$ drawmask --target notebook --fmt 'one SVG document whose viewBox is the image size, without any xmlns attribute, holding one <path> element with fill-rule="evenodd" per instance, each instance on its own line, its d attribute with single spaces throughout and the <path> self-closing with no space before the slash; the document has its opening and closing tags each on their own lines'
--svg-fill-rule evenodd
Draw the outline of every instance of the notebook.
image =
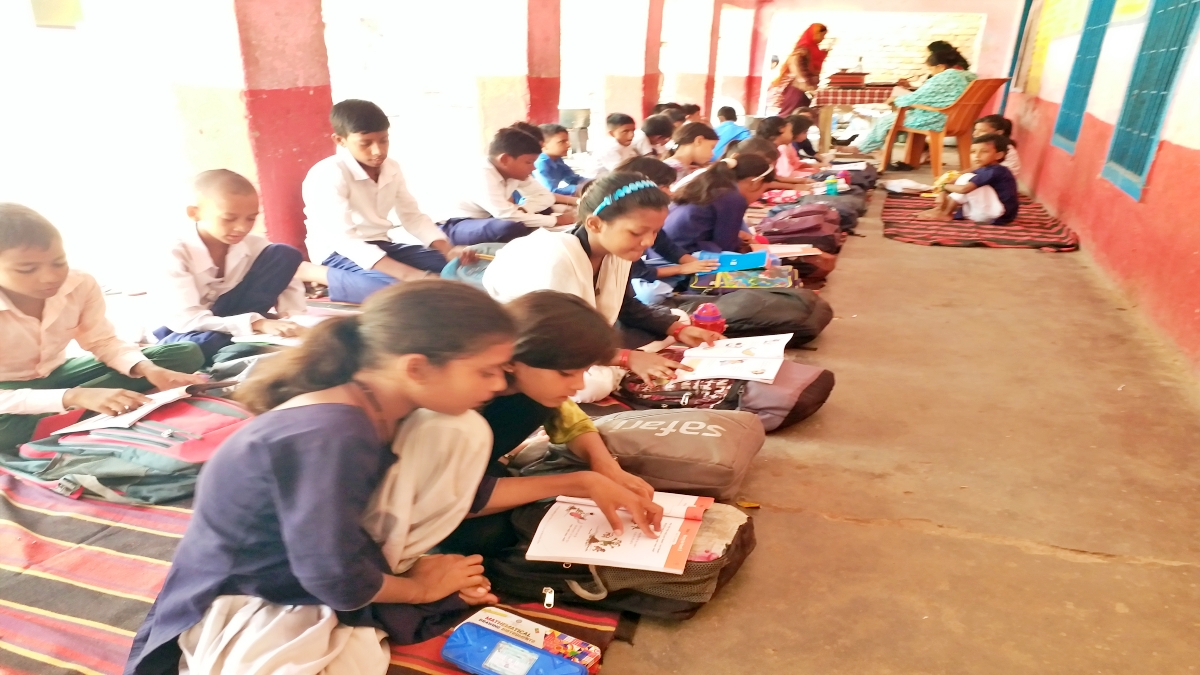
<svg viewBox="0 0 1200 675">
<path fill-rule="evenodd" d="M 650 538 L 639 529 L 628 512 L 620 509 L 617 513 L 623 524 L 623 533 L 619 535 L 614 532 L 607 519 L 592 500 L 560 496 L 541 521 L 526 554 L 526 560 L 596 565 L 678 574 L 682 574 L 705 512 L 714 502 L 713 498 L 655 492 L 653 500 L 665 509 L 658 538 Z"/>
<path fill-rule="evenodd" d="M 685 381 L 707 379 L 737 379 L 772 384 L 782 365 L 786 346 L 794 334 L 779 334 L 776 335 L 718 340 L 711 346 L 703 345 L 685 351 L 681 363 L 692 368 L 691 372 L 680 370 L 676 371 L 676 381 Z"/>
<path fill-rule="evenodd" d="M 99 414 L 77 423 L 53 431 L 52 435 L 82 432 L 107 428 L 131 428 L 140 420 L 159 408 L 171 403 L 208 390 L 223 388 L 236 384 L 236 382 L 226 381 L 193 385 L 147 394 L 150 401 L 138 408 L 118 416 Z"/>
</svg>

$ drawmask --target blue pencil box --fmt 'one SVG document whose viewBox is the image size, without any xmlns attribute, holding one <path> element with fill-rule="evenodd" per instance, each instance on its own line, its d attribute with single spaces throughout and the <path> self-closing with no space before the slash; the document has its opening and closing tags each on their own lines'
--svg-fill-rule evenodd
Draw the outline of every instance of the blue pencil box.
<svg viewBox="0 0 1200 675">
<path fill-rule="evenodd" d="M 454 630 L 448 638 L 441 652 L 443 658 L 458 668 L 475 675 L 587 675 L 588 671 L 585 666 L 472 623 L 464 623 Z"/>
<path fill-rule="evenodd" d="M 768 251 L 759 251 L 745 254 L 726 252 L 721 253 L 718 258 L 719 266 L 714 272 L 732 272 L 766 268 L 768 264 Z"/>
</svg>

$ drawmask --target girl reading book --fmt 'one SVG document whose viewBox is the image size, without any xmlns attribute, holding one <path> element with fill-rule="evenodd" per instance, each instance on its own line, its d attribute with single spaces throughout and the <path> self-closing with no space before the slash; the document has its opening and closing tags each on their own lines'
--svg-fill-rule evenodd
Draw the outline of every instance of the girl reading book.
<svg viewBox="0 0 1200 675">
<path fill-rule="evenodd" d="M 472 513 L 438 549 L 458 553 L 492 555 L 517 542 L 507 510 L 556 495 L 592 499 L 617 531 L 621 529 L 618 507 L 629 512 L 642 531 L 654 536 L 663 510 L 651 501 L 654 489 L 642 479 L 624 471 L 610 453 L 593 423 L 570 397 L 583 387 L 585 374 L 590 367 L 611 362 L 616 352 L 616 333 L 598 312 L 577 296 L 542 289 L 522 296 L 505 306 L 516 321 L 518 335 L 512 361 L 505 369 L 508 387 L 480 411 L 493 432 L 490 464 L 476 494 Z M 541 426 L 552 443 L 564 445 L 591 470 L 549 476 L 513 477 L 499 460 L 519 447 Z"/>
<path fill-rule="evenodd" d="M 491 438 L 486 423 L 474 410 L 507 386 L 504 368 L 512 359 L 514 326 L 504 309 L 484 293 L 454 281 L 430 280 L 390 287 L 369 297 L 361 315 L 329 319 L 312 329 L 301 346 L 268 361 L 240 389 L 238 397 L 259 415 L 227 440 L 205 467 L 198 483 L 194 513 L 161 592 L 134 641 L 126 673 L 354 672 L 383 675 L 389 667 L 389 641 L 407 644 L 434 637 L 460 617 L 469 604 L 494 602 L 479 556 L 421 555 L 462 521 L 486 468 Z M 397 460 L 404 465 L 408 488 L 385 482 Z"/>
<path fill-rule="evenodd" d="M 557 233 L 542 229 L 512 242 L 499 251 L 483 276 L 483 285 L 497 300 L 510 301 L 538 289 L 560 290 L 579 297 L 599 311 L 609 326 L 620 322 L 624 346 L 641 347 L 669 336 L 691 347 L 721 339 L 719 334 L 695 327 L 665 309 L 649 307 L 635 297 L 630 282 L 630 266 L 653 245 L 666 217 L 669 198 L 657 185 L 640 174 L 615 172 L 593 182 L 580 199 L 577 226 L 573 231 Z M 656 354 L 637 349 L 612 356 L 606 367 L 589 369 L 584 400 L 599 400 L 615 389 L 624 370 L 629 370 L 646 379 L 670 379 L 679 364 Z"/>
</svg>

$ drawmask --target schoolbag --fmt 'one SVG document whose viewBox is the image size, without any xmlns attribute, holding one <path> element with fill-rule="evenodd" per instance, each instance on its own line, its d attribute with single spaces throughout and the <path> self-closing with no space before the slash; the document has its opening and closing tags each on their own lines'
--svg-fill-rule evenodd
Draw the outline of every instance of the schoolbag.
<svg viewBox="0 0 1200 675">
<path fill-rule="evenodd" d="M 850 176 L 849 181 L 850 185 L 859 187 L 867 191 L 874 190 L 878 181 L 879 173 L 877 168 L 871 164 L 867 164 L 864 170 L 852 170 L 846 171 Z M 830 177 L 837 177 L 844 169 L 839 168 L 839 165 L 835 163 L 830 169 L 822 171 L 812 175 L 810 179 L 815 182 L 824 180 Z"/>
<path fill-rule="evenodd" d="M 669 301 L 676 308 L 690 314 L 702 303 L 714 302 L 726 322 L 724 335 L 730 338 L 792 333 L 788 346 L 793 348 L 814 340 L 833 319 L 833 310 L 829 303 L 811 290 L 796 288 L 776 289 L 740 289 L 715 298 L 702 296 L 677 296 Z"/>
<path fill-rule="evenodd" d="M 727 500 L 736 498 L 751 462 L 764 445 L 765 430 L 759 417 L 747 411 L 680 409 L 667 410 L 636 410 L 607 415 L 594 420 L 597 429 L 609 451 L 625 471 L 643 479 L 657 490 Z M 589 470 L 588 464 L 564 446 L 551 444 L 545 439 L 535 439 L 509 460 L 508 470 L 520 476 L 547 475 Z"/>
<path fill-rule="evenodd" d="M 824 204 L 802 204 L 784 208 L 772 209 L 773 214 L 762 220 L 757 227 L 758 232 L 772 244 L 806 244 L 814 246 L 824 252 L 835 254 L 839 252 L 847 236 L 840 230 L 840 218 L 836 210 Z"/>
<path fill-rule="evenodd" d="M 68 496 L 78 498 L 84 494 L 107 501 L 138 504 L 159 504 L 193 496 L 200 466 L 210 458 L 222 442 L 250 420 L 253 414 L 239 405 L 226 399 L 196 395 L 162 406 L 139 420 L 130 428 L 109 428 L 57 435 L 23 444 L 16 456 L 0 454 L 0 470 Z"/>
<path fill-rule="evenodd" d="M 809 195 L 801 198 L 800 203 L 804 205 L 823 204 L 835 210 L 839 217 L 839 227 L 843 232 L 852 232 L 857 226 L 860 216 L 865 215 L 867 208 L 865 197 L 861 189 L 853 186 L 850 192 L 837 195 Z"/>
<path fill-rule="evenodd" d="M 600 566 L 574 565 L 567 563 L 528 561 L 524 556 L 541 520 L 553 502 L 540 502 L 515 508 L 510 517 L 518 535 L 518 544 L 497 557 L 485 559 L 488 579 L 492 581 L 493 590 L 519 598 L 541 601 L 548 607 L 561 603 L 615 611 L 627 611 L 651 617 L 682 620 L 690 618 L 733 578 L 756 545 L 752 518 L 730 505 L 716 504 L 709 508 L 697 537 L 697 547 L 704 537 L 713 537 L 717 530 L 731 531 L 736 528 L 720 556 L 708 561 L 688 560 L 682 575 Z"/>
<path fill-rule="evenodd" d="M 500 249 L 504 247 L 506 243 L 484 243 L 468 247 L 482 255 L 489 256 L 485 259 L 482 258 L 471 264 L 465 266 L 461 265 L 458 258 L 449 261 L 442 270 L 441 277 L 446 279 L 464 282 L 479 288 L 483 288 L 482 278 L 493 257 Z"/>
<path fill-rule="evenodd" d="M 646 382 L 631 372 L 624 377 L 612 396 L 634 408 L 649 409 L 671 409 L 684 408 L 726 410 L 735 410 L 739 407 L 742 390 L 746 383 L 740 380 L 726 379 L 710 379 L 683 381 L 672 380 L 664 383 Z M 658 354 L 676 361 L 682 361 L 683 350 L 667 349 Z"/>
</svg>

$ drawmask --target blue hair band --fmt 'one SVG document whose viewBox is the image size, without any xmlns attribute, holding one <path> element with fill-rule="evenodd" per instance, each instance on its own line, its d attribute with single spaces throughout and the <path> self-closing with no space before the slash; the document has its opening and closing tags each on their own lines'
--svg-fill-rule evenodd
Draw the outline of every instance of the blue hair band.
<svg viewBox="0 0 1200 675">
<path fill-rule="evenodd" d="M 598 216 L 603 209 L 613 204 L 632 193 L 644 189 L 653 188 L 658 190 L 658 185 L 651 181 L 647 180 L 643 180 L 623 186 L 604 198 L 596 208 L 592 215 Z"/>
</svg>

